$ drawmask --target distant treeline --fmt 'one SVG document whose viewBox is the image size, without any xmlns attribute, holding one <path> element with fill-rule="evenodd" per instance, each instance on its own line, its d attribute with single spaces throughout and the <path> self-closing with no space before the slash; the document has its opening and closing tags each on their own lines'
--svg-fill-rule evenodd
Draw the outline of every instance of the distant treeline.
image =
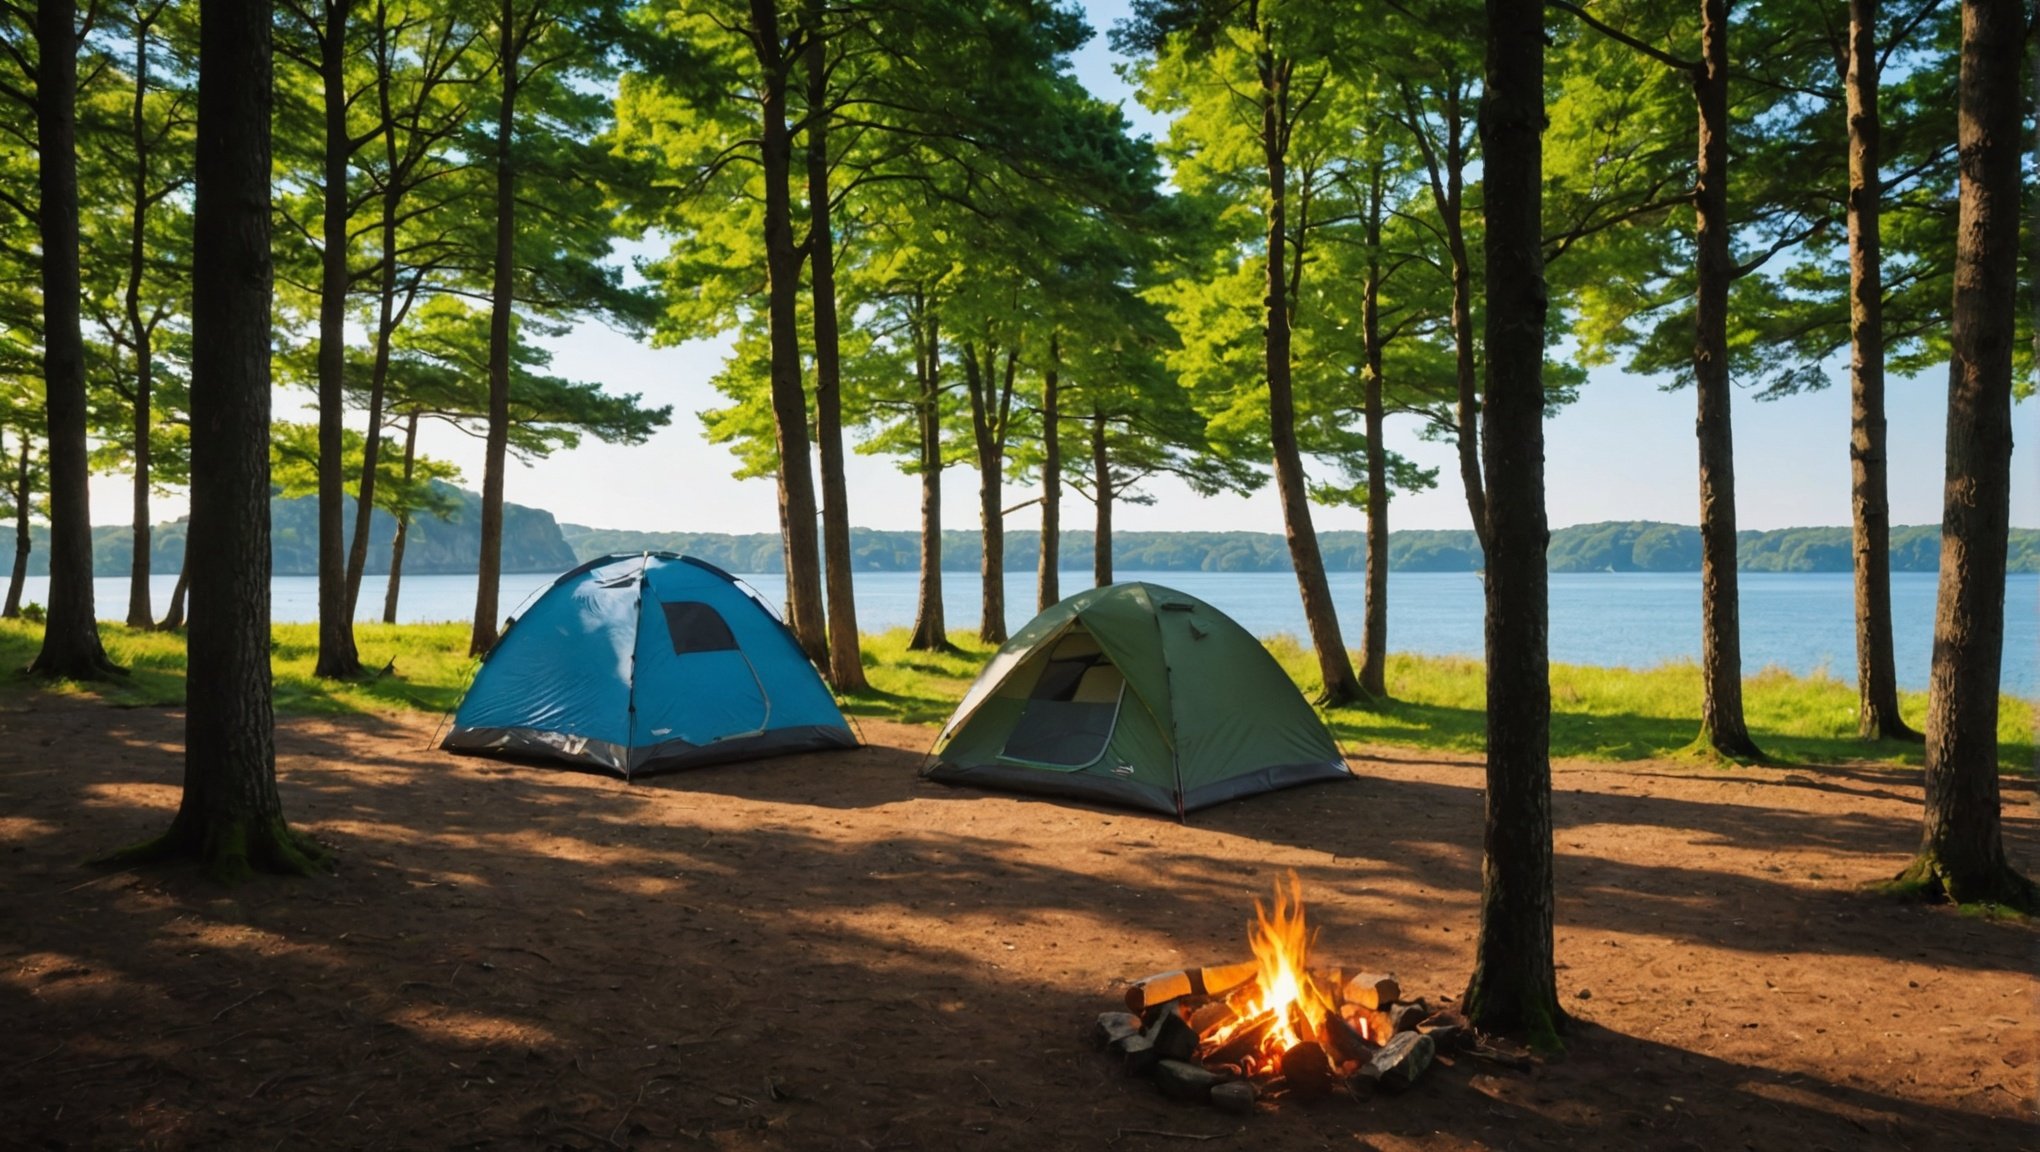
<svg viewBox="0 0 2040 1152">
<path fill-rule="evenodd" d="M 1605 522 L 1554 530 L 1547 555 L 1553 572 L 1633 571 L 1684 572 L 1700 570 L 1700 540 L 1696 527 L 1652 522 Z M 1113 537 L 1114 567 L 1134 571 L 1284 572 L 1292 568 L 1282 536 L 1262 533 L 1118 532 Z M 734 572 L 780 572 L 782 561 L 778 534 L 660 533 L 607 530 L 562 523 L 564 540 L 581 560 L 615 552 L 672 551 L 700 557 Z M 1740 533 L 1739 560 L 1745 572 L 1850 572 L 1851 538 L 1847 527 L 1816 527 Z M 1471 531 L 1410 530 L 1390 533 L 1390 568 L 1399 571 L 1473 571 L 1479 568 L 1479 549 Z M 852 550 L 858 570 L 915 571 L 918 565 L 918 532 L 852 529 Z M 1939 527 L 1897 526 L 1891 530 L 1892 568 L 1897 571 L 1935 571 L 1938 565 Z M 1319 534 L 1328 571 L 1363 571 L 1366 551 L 1364 532 L 1336 531 Z M 943 569 L 975 572 L 980 562 L 980 535 L 973 531 L 944 532 Z M 2010 534 L 2010 570 L 2040 572 L 2040 530 L 2014 528 Z M 1086 530 L 1063 533 L 1060 550 L 1064 569 L 1089 569 L 1094 535 Z M 1009 570 L 1029 570 L 1038 564 L 1038 534 L 1009 533 L 1005 556 Z"/>
<path fill-rule="evenodd" d="M 426 516 L 414 519 L 406 544 L 404 571 L 408 575 L 476 573 L 480 554 L 478 494 L 443 485 L 459 505 L 445 521 Z M 513 573 L 560 572 L 579 563 L 549 511 L 506 503 L 503 539 L 503 571 Z M 318 536 L 315 497 L 271 500 L 273 574 L 281 576 L 316 575 Z M 133 553 L 131 528 L 126 525 L 95 525 L 93 531 L 95 577 L 123 576 L 129 572 Z M 154 573 L 176 575 L 184 556 L 186 523 L 182 520 L 153 525 L 150 543 L 151 568 Z M 387 574 L 395 520 L 379 509 L 373 520 L 366 572 L 378 575 Z M 39 524 L 32 526 L 33 543 L 28 572 L 36 576 L 48 575 L 48 528 Z M 354 500 L 346 499 L 345 523 L 353 523 Z"/>
</svg>

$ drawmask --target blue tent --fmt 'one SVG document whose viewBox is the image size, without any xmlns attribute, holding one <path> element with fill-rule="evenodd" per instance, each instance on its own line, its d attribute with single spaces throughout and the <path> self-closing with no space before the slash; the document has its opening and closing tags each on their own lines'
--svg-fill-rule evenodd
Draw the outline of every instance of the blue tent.
<svg viewBox="0 0 2040 1152">
<path fill-rule="evenodd" d="M 589 562 L 557 579 L 499 639 L 460 705 L 444 747 L 461 752 L 558 759 L 611 771 L 622 776 L 812 749 L 856 747 L 856 741 L 827 689 L 785 625 L 752 591 L 712 564 L 668 553 L 608 556 Z"/>
</svg>

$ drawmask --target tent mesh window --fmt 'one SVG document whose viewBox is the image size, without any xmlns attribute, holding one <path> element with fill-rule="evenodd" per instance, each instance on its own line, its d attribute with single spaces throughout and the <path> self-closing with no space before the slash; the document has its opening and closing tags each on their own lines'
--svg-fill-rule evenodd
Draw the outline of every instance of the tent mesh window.
<svg viewBox="0 0 2040 1152">
<path fill-rule="evenodd" d="M 661 603 L 675 654 L 680 655 L 702 652 L 735 650 L 739 646 L 723 617 L 709 604 L 690 601 L 677 601 Z"/>
<path fill-rule="evenodd" d="M 1033 687 L 1021 716 L 1011 730 L 1001 754 L 1006 759 L 1062 769 L 1080 769 L 1095 763 L 1105 752 L 1115 728 L 1126 681 L 1087 632 L 1072 632 L 1056 644 Z"/>
</svg>

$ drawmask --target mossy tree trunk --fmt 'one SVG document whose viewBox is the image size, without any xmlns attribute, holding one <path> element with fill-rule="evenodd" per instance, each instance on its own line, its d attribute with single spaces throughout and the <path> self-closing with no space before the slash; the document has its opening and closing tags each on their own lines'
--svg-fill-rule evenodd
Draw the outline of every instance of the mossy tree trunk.
<svg viewBox="0 0 2040 1152">
<path fill-rule="evenodd" d="M 1925 754 L 1925 814 L 1920 854 L 1899 879 L 1899 884 L 1962 903 L 1991 902 L 2040 911 L 2040 889 L 2011 867 L 2003 847 L 1999 785 L 1998 726 L 2011 477 L 2013 353 L 2021 202 L 2020 69 L 2025 16 L 2018 0 L 1966 0 L 1963 7 L 1959 129 L 1960 185 L 1952 310 L 1942 545 Z"/>
<path fill-rule="evenodd" d="M 223 880 L 263 871 L 303 874 L 318 865 L 324 853 L 285 823 L 275 777 L 270 649 L 269 425 L 272 278 L 270 239 L 271 0 L 202 0 L 200 18 L 198 132 L 194 229 L 190 565 L 198 609 L 188 633 L 188 673 L 195 690 L 187 702 L 185 774 L 181 805 L 168 831 L 159 839 L 115 855 L 121 863 L 176 856 L 197 858 Z"/>
<path fill-rule="evenodd" d="M 1477 1028 L 1526 1035 L 1538 1046 L 1554 1046 L 1566 1019 L 1557 1001 L 1553 936 L 1553 854 L 1551 841 L 1546 547 L 1549 530 L 1544 506 L 1542 369 L 1548 304 L 1541 246 L 1544 21 L 1541 0 L 1488 0 L 1487 91 L 1481 124 L 1487 192 L 1486 400 L 1481 441 L 1487 487 L 1486 638 L 1487 698 L 1486 801 L 1481 911 L 1475 966 L 1461 1007 Z"/>
</svg>

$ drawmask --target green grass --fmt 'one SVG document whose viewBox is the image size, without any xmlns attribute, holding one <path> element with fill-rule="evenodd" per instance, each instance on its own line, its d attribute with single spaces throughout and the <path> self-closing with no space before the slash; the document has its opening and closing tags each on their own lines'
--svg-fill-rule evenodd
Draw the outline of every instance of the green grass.
<svg viewBox="0 0 2040 1152">
<path fill-rule="evenodd" d="M 394 660 L 391 673 L 339 684 L 312 677 L 317 637 L 314 625 L 288 624 L 275 627 L 276 707 L 281 714 L 373 713 L 395 710 L 449 711 L 456 705 L 477 664 L 466 655 L 468 630 L 465 624 L 357 625 L 357 642 L 364 665 L 375 670 Z M 1551 748 L 1554 755 L 1619 762 L 1690 755 L 1698 726 L 1700 672 L 1688 661 L 1640 670 L 1554 664 Z M 1395 654 L 1386 675 L 1392 699 L 1368 707 L 1330 709 L 1327 717 L 1340 740 L 1478 753 L 1484 741 L 1484 676 L 1480 661 Z M 1752 733 L 1767 754 L 1776 761 L 1815 763 L 1862 759 L 1918 764 L 1919 745 L 1856 740 L 1854 687 L 1822 671 L 1805 677 L 1766 668 L 1745 681 L 1745 709 Z M 994 649 L 963 632 L 951 634 L 952 653 L 909 651 L 905 629 L 865 636 L 864 661 L 871 689 L 843 700 L 848 715 L 933 725 L 945 720 Z M 119 706 L 179 705 L 184 697 L 184 649 L 182 636 L 101 625 L 109 654 L 131 674 L 99 685 L 49 685 L 47 691 L 95 694 Z M 2031 773 L 2035 758 L 2035 702 L 2006 696 L 2000 711 L 2001 761 L 2009 772 Z M 30 664 L 41 641 L 40 625 L 0 620 L 0 668 L 19 670 Z M 1318 689 L 1315 661 L 1293 637 L 1277 636 L 1268 646 L 1307 695 Z M 1925 694 L 1904 693 L 1901 704 L 1909 723 L 1924 725 Z M 4 682 L 20 691 L 37 684 L 17 671 Z"/>
<path fill-rule="evenodd" d="M 312 624 L 281 624 L 274 626 L 272 646 L 277 712 L 285 714 L 343 714 L 412 709 L 443 713 L 456 705 L 477 664 L 467 656 L 469 629 L 464 623 L 420 625 L 358 624 L 355 631 L 360 659 L 371 675 L 359 681 L 335 682 L 313 677 L 318 631 Z M 40 685 L 47 690 L 67 694 L 90 693 L 122 706 L 171 706 L 183 704 L 185 688 L 185 648 L 182 634 L 135 630 L 119 624 L 101 623 L 102 640 L 115 663 L 129 670 L 127 675 L 98 683 Z M 40 647 L 42 626 L 18 620 L 0 620 L 0 664 L 12 686 L 25 687 L 38 684 L 22 674 Z M 393 662 L 389 674 L 374 674 Z"/>
<path fill-rule="evenodd" d="M 1551 752 L 1556 756 L 1618 761 L 1694 755 L 1702 691 L 1699 664 L 1687 660 L 1641 670 L 1558 664 L 1551 666 L 1552 703 Z M 1327 715 L 1339 739 L 1478 752 L 1484 747 L 1484 670 L 1480 660 L 1392 654 L 1385 674 L 1391 700 L 1370 706 L 1332 709 Z M 1821 763 L 1850 758 L 1920 764 L 1921 745 L 1893 741 L 1863 742 L 1856 737 L 1856 688 L 1822 670 L 1802 677 L 1773 666 L 1744 679 L 1745 717 L 1755 740 L 1772 761 Z M 2001 767 L 2013 773 L 2031 773 L 2035 758 L 2035 702 L 2007 695 L 2001 699 L 1999 734 Z M 1280 635 L 1267 643 L 1306 694 L 1315 694 L 1320 683 L 1313 656 L 1293 638 Z M 1916 729 L 1925 726 L 1926 693 L 1901 693 L 1902 714 Z"/>
</svg>

